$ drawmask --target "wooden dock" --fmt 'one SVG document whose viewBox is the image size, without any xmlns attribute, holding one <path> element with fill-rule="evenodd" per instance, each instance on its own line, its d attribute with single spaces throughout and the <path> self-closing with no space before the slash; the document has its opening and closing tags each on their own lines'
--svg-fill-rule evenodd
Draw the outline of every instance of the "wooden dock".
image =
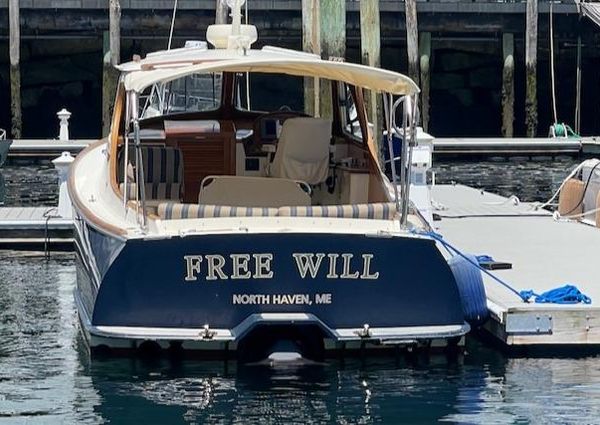
<svg viewBox="0 0 600 425">
<path fill-rule="evenodd" d="M 530 203 L 522 203 L 461 185 L 440 185 L 432 188 L 432 198 L 443 207 L 435 211 L 442 219 L 436 223 L 438 230 L 447 241 L 464 252 L 480 255 L 490 255 L 496 260 L 513 264 L 511 270 L 494 270 L 494 274 L 518 290 L 534 290 L 537 294 L 569 283 L 576 286 L 593 300 L 591 304 L 566 305 L 525 303 L 515 294 L 488 277 L 484 277 L 491 318 L 484 327 L 485 331 L 505 347 L 529 352 L 536 348 L 576 348 L 580 350 L 587 348 L 600 348 L 600 267 L 597 250 L 600 245 L 600 229 L 580 223 L 555 221 L 549 212 L 541 210 L 535 211 Z"/>
<path fill-rule="evenodd" d="M 570 156 L 591 155 L 600 154 L 600 138 L 588 138 L 435 138 L 433 142 L 435 155 L 439 157 L 494 156 L 552 156 L 565 155 Z"/>
<path fill-rule="evenodd" d="M 73 225 L 71 219 L 65 219 L 58 216 L 56 207 L 0 207 L 0 249 L 14 249 L 50 251 L 56 250 L 65 251 L 73 250 Z"/>
<path fill-rule="evenodd" d="M 91 143 L 96 141 L 92 139 L 70 140 L 64 141 L 53 139 L 16 139 L 10 141 L 8 156 L 10 158 L 18 157 L 23 158 L 53 158 L 59 155 L 63 152 L 68 152 L 72 154 L 76 154 L 83 150 Z"/>
<path fill-rule="evenodd" d="M 600 137 L 591 137 L 578 139 L 524 138 L 437 138 L 433 139 L 434 153 L 438 158 L 459 158 L 505 156 L 526 156 L 530 157 L 541 156 L 582 156 L 600 155 Z M 91 139 L 86 139 L 63 141 L 52 139 L 16 139 L 11 141 L 8 154 L 9 159 L 14 158 L 48 158 L 55 157 L 66 151 L 76 154 L 97 140 Z"/>
</svg>

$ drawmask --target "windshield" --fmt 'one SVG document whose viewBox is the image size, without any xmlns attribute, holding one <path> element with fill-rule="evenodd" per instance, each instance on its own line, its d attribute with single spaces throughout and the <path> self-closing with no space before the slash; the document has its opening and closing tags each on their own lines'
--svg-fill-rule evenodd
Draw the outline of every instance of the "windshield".
<svg viewBox="0 0 600 425">
<path fill-rule="evenodd" d="M 152 86 L 142 97 L 141 104 L 143 101 L 144 107 L 142 113 L 142 118 L 147 118 L 162 115 L 166 115 L 189 112 L 198 112 L 215 110 L 219 108 L 221 99 L 222 79 L 222 73 L 210 73 L 208 74 L 194 74 L 165 83 L 159 83 Z"/>
</svg>

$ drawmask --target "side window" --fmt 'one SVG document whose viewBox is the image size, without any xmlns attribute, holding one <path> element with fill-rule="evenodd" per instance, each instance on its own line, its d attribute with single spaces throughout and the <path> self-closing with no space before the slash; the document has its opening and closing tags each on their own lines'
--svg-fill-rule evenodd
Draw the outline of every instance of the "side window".
<svg viewBox="0 0 600 425">
<path fill-rule="evenodd" d="M 339 99 L 340 115 L 342 122 L 342 126 L 344 133 L 345 133 L 357 140 L 362 140 L 362 133 L 357 111 L 352 93 L 348 85 L 344 83 L 340 83 L 339 92 Z"/>
</svg>

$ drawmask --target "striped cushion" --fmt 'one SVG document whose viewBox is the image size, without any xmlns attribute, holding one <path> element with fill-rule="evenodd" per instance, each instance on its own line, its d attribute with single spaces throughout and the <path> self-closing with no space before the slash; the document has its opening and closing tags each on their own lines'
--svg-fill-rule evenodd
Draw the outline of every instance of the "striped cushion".
<svg viewBox="0 0 600 425">
<path fill-rule="evenodd" d="M 182 203 L 166 202 L 158 205 L 158 215 L 163 219 L 168 219 L 206 218 L 227 217 L 259 217 L 276 216 L 278 210 L 274 208 L 224 206 L 214 205 L 180 204 Z"/>
<path fill-rule="evenodd" d="M 146 183 L 145 188 L 146 199 L 158 200 L 179 200 L 181 195 L 181 183 Z M 138 185 L 135 183 L 128 183 L 127 196 L 128 200 L 135 200 L 137 195 Z M 123 194 L 124 192 L 124 183 L 120 183 L 120 189 Z"/>
<path fill-rule="evenodd" d="M 371 203 L 367 204 L 336 205 L 320 206 L 288 206 L 279 208 L 278 213 L 279 216 L 307 217 L 323 217 L 346 218 L 377 219 L 382 219 L 384 220 L 393 219 L 397 211 L 395 203 Z"/>
<path fill-rule="evenodd" d="M 150 146 L 142 146 L 141 148 L 144 171 L 144 179 L 146 183 L 177 183 L 181 184 L 183 181 L 183 165 L 182 154 L 179 149 L 172 147 Z M 120 182 L 124 181 L 123 175 L 125 154 L 121 151 L 118 170 Z M 135 165 L 135 150 L 131 148 L 128 160 L 130 163 Z"/>
</svg>

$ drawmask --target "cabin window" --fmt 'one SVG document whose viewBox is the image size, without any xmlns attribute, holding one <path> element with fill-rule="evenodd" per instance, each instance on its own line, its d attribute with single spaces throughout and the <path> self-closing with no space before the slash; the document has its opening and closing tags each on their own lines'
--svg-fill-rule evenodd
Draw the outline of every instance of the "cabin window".
<svg viewBox="0 0 600 425">
<path fill-rule="evenodd" d="M 261 111 L 265 112 L 282 111 L 304 111 L 304 103 L 303 78 L 282 74 L 275 74 L 257 73 L 249 75 L 250 89 L 248 94 L 247 85 L 248 78 L 246 73 L 238 73 L 236 80 L 236 89 L 235 104 L 237 109 L 248 111 Z"/>
<path fill-rule="evenodd" d="M 162 115 L 168 115 L 180 113 L 210 111 L 216 110 L 220 107 L 222 84 L 222 73 L 206 73 L 204 74 L 194 74 L 165 83 L 155 84 L 144 93 L 140 102 L 143 106 L 142 117 L 145 118 Z"/>
<path fill-rule="evenodd" d="M 340 118 L 341 116 L 343 132 L 357 140 L 362 140 L 362 133 L 355 102 L 349 86 L 344 83 L 340 83 L 339 96 Z"/>
</svg>

